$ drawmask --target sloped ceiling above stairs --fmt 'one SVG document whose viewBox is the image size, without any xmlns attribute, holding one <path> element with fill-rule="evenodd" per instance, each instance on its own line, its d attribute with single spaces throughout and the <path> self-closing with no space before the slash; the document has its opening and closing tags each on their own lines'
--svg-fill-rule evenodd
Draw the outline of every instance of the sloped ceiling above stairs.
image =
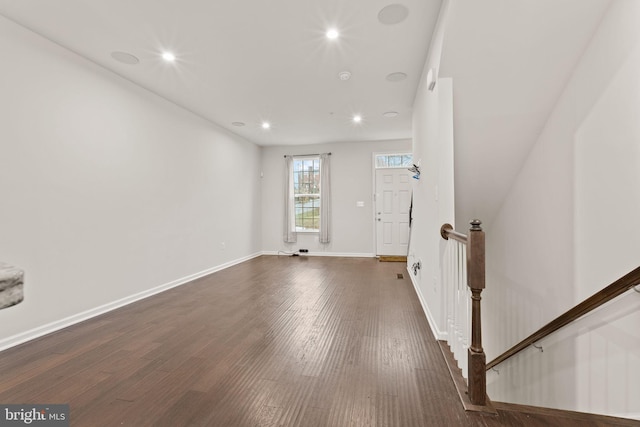
<svg viewBox="0 0 640 427">
<path fill-rule="evenodd" d="M 464 229 L 472 218 L 480 218 L 487 224 L 493 219 L 511 186 L 571 75 L 576 64 L 598 26 L 609 4 L 610 0 L 539 0 L 533 1 L 517 0 L 459 0 L 452 3 L 446 30 L 440 77 L 453 77 L 455 158 L 456 210 L 457 227 Z"/>
</svg>

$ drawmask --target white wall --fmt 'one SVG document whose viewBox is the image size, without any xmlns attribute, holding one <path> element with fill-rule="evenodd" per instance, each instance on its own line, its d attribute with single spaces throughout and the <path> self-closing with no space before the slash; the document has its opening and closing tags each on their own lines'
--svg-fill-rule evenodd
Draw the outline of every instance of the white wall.
<svg viewBox="0 0 640 427">
<path fill-rule="evenodd" d="M 415 276 L 411 272 L 413 282 L 436 338 L 446 339 L 445 303 L 441 277 L 441 261 L 446 241 L 440 238 L 440 228 L 445 222 L 454 225 L 453 138 L 452 79 L 439 79 L 433 92 L 429 91 L 425 85 L 421 85 L 414 104 L 413 132 L 414 136 L 414 160 L 420 162 L 421 180 L 413 182 L 414 205 L 411 244 L 408 260 L 408 267 L 419 261 L 422 267 Z"/>
<path fill-rule="evenodd" d="M 640 39 L 640 5 L 617 4 L 611 11 L 610 25 L 618 30 L 617 39 L 633 42 L 624 47 L 631 50 L 623 53 L 624 60 L 612 69 L 611 78 L 574 135 L 574 181 L 575 298 L 581 301 L 640 265 L 640 162 Z M 640 420 L 640 381 L 640 310 L 640 294 L 629 292 L 582 326 L 577 338 L 578 373 L 577 377 L 578 409 L 610 414 L 633 415 Z"/>
<path fill-rule="evenodd" d="M 0 17 L 0 50 L 8 59 L 0 68 L 0 118 L 0 192 L 3 202 L 0 211 L 0 260 L 25 269 L 25 302 L 0 312 L 0 347 L 14 344 L 36 333 L 46 332 L 160 286 L 174 284 L 187 277 L 251 256 L 260 251 L 260 148 L 200 118 L 62 48 Z"/>
<path fill-rule="evenodd" d="M 262 182 L 262 238 L 263 250 L 270 253 L 281 251 L 292 252 L 304 247 L 316 255 L 375 256 L 374 240 L 373 181 L 373 152 L 411 152 L 411 140 L 351 142 L 313 145 L 264 147 L 262 168 L 264 175 Z M 331 152 L 331 164 L 333 224 L 330 244 L 320 244 L 317 233 L 298 233 L 297 243 L 284 243 L 283 238 L 284 185 L 284 155 L 312 154 Z M 356 207 L 358 201 L 364 202 L 364 207 Z"/>
<path fill-rule="evenodd" d="M 413 282 L 435 336 L 439 339 L 446 339 L 445 303 L 441 277 L 441 261 L 446 242 L 440 237 L 440 228 L 445 222 L 455 226 L 454 209 L 454 167 L 453 154 L 454 146 L 453 123 L 453 81 L 447 78 L 437 78 L 447 17 L 450 6 L 450 1 L 444 1 L 442 5 L 421 79 L 414 102 L 413 111 L 413 150 L 414 162 L 420 162 L 421 177 L 419 181 L 413 181 L 414 208 L 408 264 L 409 268 L 416 262 L 420 262 L 422 267 L 415 276 L 410 269 Z M 429 69 L 437 83 L 433 91 L 428 90 Z"/>
<path fill-rule="evenodd" d="M 630 0 L 615 0 L 583 55 L 487 235 L 488 280 L 483 299 L 483 337 L 489 360 L 555 317 L 640 264 L 640 233 L 636 224 L 640 211 L 639 192 L 640 130 L 637 119 L 640 115 L 640 3 Z M 640 376 L 640 341 L 638 309 L 640 298 L 631 293 L 609 307 L 570 327 L 557 336 L 547 339 L 544 353 L 530 349 L 499 367 L 500 375 L 490 375 L 489 394 L 491 399 L 623 416 L 639 416 L 640 388 L 635 380 Z"/>
</svg>

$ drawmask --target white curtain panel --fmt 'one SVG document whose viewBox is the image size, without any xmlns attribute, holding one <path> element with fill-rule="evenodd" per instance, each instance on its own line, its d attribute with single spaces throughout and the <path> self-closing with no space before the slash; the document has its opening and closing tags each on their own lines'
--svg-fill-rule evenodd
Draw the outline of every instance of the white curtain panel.
<svg viewBox="0 0 640 427">
<path fill-rule="evenodd" d="M 320 219 L 320 228 L 319 239 L 320 243 L 330 243 L 331 225 L 331 185 L 330 162 L 331 155 L 328 153 L 320 154 L 320 174 L 321 186 L 320 184 L 321 193 L 320 210 L 321 208 Z"/>
<path fill-rule="evenodd" d="M 285 204 L 284 209 L 284 231 L 283 238 L 285 243 L 293 243 L 297 242 L 297 234 L 294 227 L 295 227 L 295 210 L 293 180 L 293 156 L 285 156 L 285 196 L 284 200 Z"/>
</svg>

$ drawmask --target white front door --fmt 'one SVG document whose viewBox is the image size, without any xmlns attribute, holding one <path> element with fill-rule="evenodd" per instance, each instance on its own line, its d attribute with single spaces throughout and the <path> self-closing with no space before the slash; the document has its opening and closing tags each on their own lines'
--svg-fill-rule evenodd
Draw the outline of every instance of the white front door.
<svg viewBox="0 0 640 427">
<path fill-rule="evenodd" d="M 392 256 L 407 256 L 409 232 L 409 212 L 411 200 L 410 172 L 405 168 L 387 168 L 385 169 L 376 169 L 376 189 L 375 193 L 376 211 L 375 209 L 377 255 Z"/>
</svg>

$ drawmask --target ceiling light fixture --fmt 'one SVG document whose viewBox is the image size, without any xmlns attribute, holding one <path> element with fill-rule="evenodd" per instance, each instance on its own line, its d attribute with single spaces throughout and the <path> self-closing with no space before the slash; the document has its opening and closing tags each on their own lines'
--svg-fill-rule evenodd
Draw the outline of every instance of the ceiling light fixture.
<svg viewBox="0 0 640 427">
<path fill-rule="evenodd" d="M 337 39 L 339 37 L 339 33 L 338 30 L 334 28 L 329 28 L 326 33 L 326 37 L 331 40 Z"/>
<path fill-rule="evenodd" d="M 378 14 L 378 19 L 380 23 L 387 25 L 394 25 L 399 23 L 405 20 L 409 16 L 409 11 L 407 7 L 401 4 L 392 4 L 387 6 L 380 10 Z"/>
<path fill-rule="evenodd" d="M 245 123 L 243 122 L 235 121 L 237 122 L 232 122 L 232 125 L 237 127 L 241 127 L 245 126 Z"/>
<path fill-rule="evenodd" d="M 383 116 L 387 118 L 393 118 L 398 116 L 400 114 L 396 111 L 387 111 L 383 113 Z"/>
<path fill-rule="evenodd" d="M 118 51 L 115 51 L 111 53 L 111 57 L 117 61 L 126 64 L 131 65 L 135 65 L 139 63 L 140 62 L 138 58 L 130 53 Z"/>
<path fill-rule="evenodd" d="M 165 61 L 170 62 L 174 62 L 176 59 L 175 55 L 172 53 L 167 51 L 162 53 L 162 57 Z"/>
<path fill-rule="evenodd" d="M 271 126 L 269 122 L 263 122 L 261 126 L 262 126 L 262 128 L 266 130 L 269 129 L 270 129 Z"/>
<path fill-rule="evenodd" d="M 404 80 L 407 78 L 407 74 L 402 72 L 393 72 L 395 73 L 391 73 L 386 76 L 386 80 L 392 82 L 399 82 Z"/>
<path fill-rule="evenodd" d="M 354 115 L 353 118 L 353 122 L 356 123 L 361 123 L 362 119 L 361 115 Z"/>
<path fill-rule="evenodd" d="M 338 76 L 341 81 L 346 81 L 350 79 L 351 77 L 351 73 L 348 71 L 343 71 L 339 73 Z"/>
</svg>

